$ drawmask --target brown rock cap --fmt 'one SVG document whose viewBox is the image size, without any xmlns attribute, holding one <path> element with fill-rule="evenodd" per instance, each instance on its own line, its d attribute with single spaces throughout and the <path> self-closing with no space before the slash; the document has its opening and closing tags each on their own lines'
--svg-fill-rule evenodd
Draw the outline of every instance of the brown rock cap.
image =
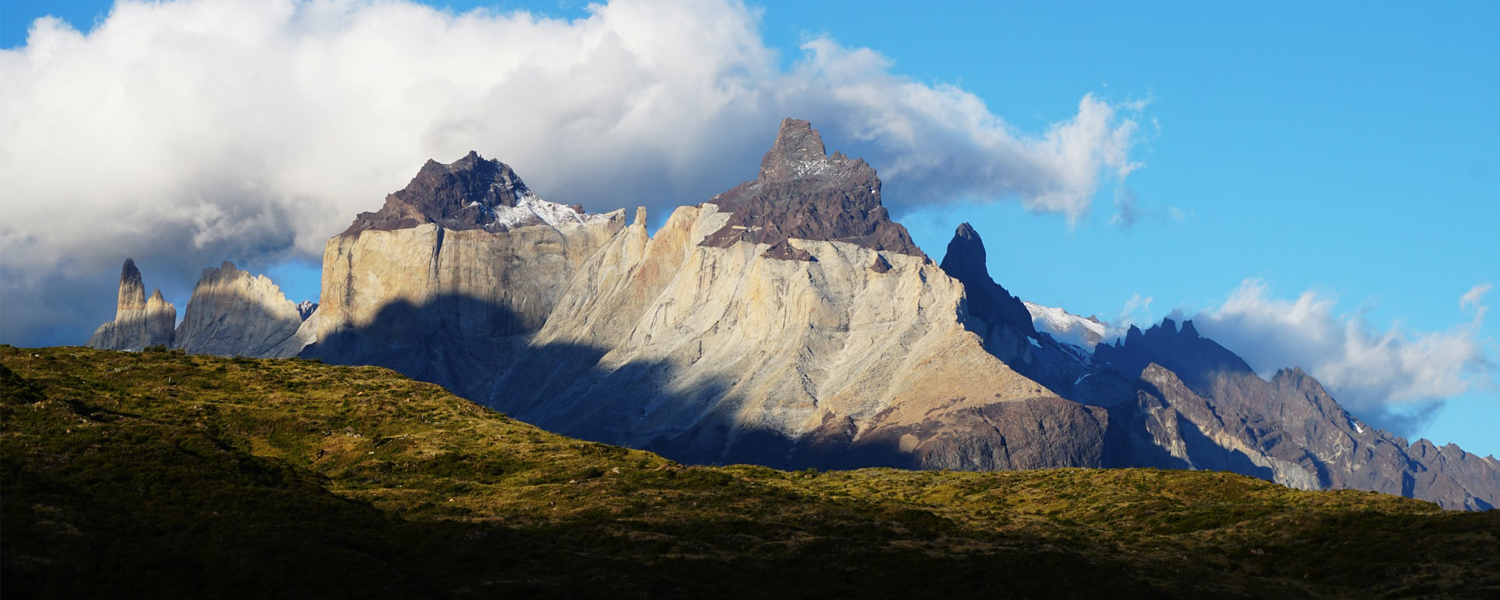
<svg viewBox="0 0 1500 600">
<path fill-rule="evenodd" d="M 806 120 L 783 119 L 774 145 L 765 155 L 757 178 L 716 196 L 710 201 L 732 215 L 724 227 L 705 238 L 701 245 L 713 247 L 728 247 L 741 241 L 769 244 L 774 248 L 787 248 L 785 242 L 788 238 L 848 242 L 878 250 L 925 257 L 903 226 L 892 221 L 881 203 L 881 183 L 874 169 L 861 159 L 851 159 L 838 152 L 828 156 L 820 135 Z M 784 251 L 767 257 L 797 259 Z"/>
<path fill-rule="evenodd" d="M 504 226 L 495 224 L 494 213 L 496 207 L 515 207 L 520 198 L 531 195 L 530 190 L 511 167 L 497 160 L 485 159 L 472 150 L 468 155 L 450 164 L 443 164 L 429 159 L 405 188 L 387 196 L 380 211 L 360 213 L 343 235 L 356 234 L 365 230 L 392 230 L 409 228 L 426 223 L 436 223 L 449 230 L 488 229 L 503 230 Z"/>
</svg>

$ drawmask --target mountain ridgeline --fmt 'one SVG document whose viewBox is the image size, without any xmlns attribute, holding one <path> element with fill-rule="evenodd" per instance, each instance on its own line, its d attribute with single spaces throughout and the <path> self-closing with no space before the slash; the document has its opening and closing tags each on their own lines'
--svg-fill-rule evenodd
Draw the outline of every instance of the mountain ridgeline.
<svg viewBox="0 0 1500 600">
<path fill-rule="evenodd" d="M 156 295 L 148 302 L 134 263 L 126 260 L 116 320 L 101 327 L 89 346 L 135 350 L 156 344 L 226 356 L 318 358 L 328 363 L 385 366 L 549 430 L 580 438 L 657 452 L 676 461 L 704 464 L 748 463 L 781 468 L 898 467 L 916 469 L 992 470 L 1132 466 L 1233 471 L 1305 490 L 1352 488 L 1425 499 L 1451 509 L 1486 510 L 1500 503 L 1500 461 L 1420 440 L 1413 444 L 1358 421 L 1305 372 L 1293 367 L 1266 381 L 1230 350 L 1170 320 L 1112 343 L 1064 344 L 1024 303 L 989 276 L 984 242 L 969 224 L 960 225 L 940 264 L 933 263 L 881 204 L 881 180 L 865 161 L 828 152 L 808 122 L 786 119 L 755 178 L 698 205 L 678 207 L 652 236 L 642 207 L 628 224 L 623 210 L 600 214 L 539 199 L 509 166 L 473 153 L 449 165 L 429 161 L 410 184 L 327 242 L 319 306 L 299 310 L 269 282 L 226 265 L 206 271 L 174 332 L 175 308 Z"/>
</svg>

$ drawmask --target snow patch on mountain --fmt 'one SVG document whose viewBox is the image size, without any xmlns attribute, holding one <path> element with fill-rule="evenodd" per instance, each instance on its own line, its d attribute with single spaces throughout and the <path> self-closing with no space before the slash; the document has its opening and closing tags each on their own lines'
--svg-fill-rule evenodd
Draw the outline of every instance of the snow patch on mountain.
<svg viewBox="0 0 1500 600">
<path fill-rule="evenodd" d="M 486 227 L 506 231 L 524 226 L 542 224 L 561 230 L 566 227 L 574 227 L 594 222 L 602 222 L 608 220 L 608 216 L 603 214 L 584 214 L 572 207 L 544 200 L 529 192 L 517 198 L 515 207 L 500 205 L 486 208 L 491 212 L 492 221 Z"/>
<path fill-rule="evenodd" d="M 1023 302 L 1031 316 L 1033 323 L 1037 330 L 1049 333 L 1056 341 L 1092 351 L 1097 344 L 1109 337 L 1113 337 L 1109 324 L 1091 316 L 1086 318 L 1071 314 L 1063 309 L 1038 305 L 1030 302 Z"/>
</svg>

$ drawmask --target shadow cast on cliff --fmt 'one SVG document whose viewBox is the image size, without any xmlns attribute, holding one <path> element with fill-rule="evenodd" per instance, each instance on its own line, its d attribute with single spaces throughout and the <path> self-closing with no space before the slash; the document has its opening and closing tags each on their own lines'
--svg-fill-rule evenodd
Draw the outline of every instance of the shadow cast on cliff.
<svg viewBox="0 0 1500 600">
<path fill-rule="evenodd" d="M 256 358 L 282 357 L 296 354 L 297 348 L 286 348 L 304 322 L 292 303 L 290 312 L 277 312 L 265 304 L 265 299 L 247 294 L 237 288 L 215 289 L 212 293 L 196 292 L 184 309 L 184 320 L 176 327 L 172 346 L 194 354 L 205 354 L 228 357 L 241 356 Z"/>
<path fill-rule="evenodd" d="M 368 323 L 330 333 L 301 354 L 335 364 L 372 365 L 390 368 L 412 378 L 441 385 L 455 394 L 553 432 L 586 440 L 650 450 L 679 462 L 701 464 L 747 463 L 785 469 L 886 467 L 921 468 L 921 458 L 901 449 L 899 436 L 856 438 L 860 432 L 852 420 L 830 418 L 809 433 L 795 438 L 769 426 L 740 419 L 740 405 L 764 399 L 737 397 L 732 376 L 708 376 L 687 370 L 679 359 L 611 361 L 608 347 L 579 343 L 539 342 L 511 309 L 495 301 L 451 293 L 422 302 L 396 301 L 383 306 Z M 1218 448 L 1207 436 L 1185 421 L 1178 428 L 1193 457 L 1191 462 L 1173 456 L 1150 441 L 1142 415 L 1133 402 L 1119 402 L 1110 411 L 1098 466 L 1156 466 L 1164 468 L 1220 468 L 1270 478 L 1246 458 Z"/>
<path fill-rule="evenodd" d="M 299 355 L 304 358 L 316 358 L 331 364 L 370 365 L 389 368 L 414 379 L 438 384 L 463 397 L 477 401 L 476 394 L 494 380 L 495 372 L 513 358 L 516 349 L 524 342 L 518 316 L 508 308 L 500 304 L 464 295 L 448 294 L 417 303 L 402 299 L 384 304 L 368 322 L 323 333 L 317 341 L 303 349 Z"/>
<path fill-rule="evenodd" d="M 877 466 L 916 468 L 913 458 L 892 446 L 854 446 L 852 433 L 835 426 L 798 440 L 773 429 L 739 422 L 731 416 L 742 399 L 731 394 L 732 381 L 718 376 L 684 383 L 681 366 L 665 360 L 636 360 L 614 365 L 602 362 L 610 348 L 578 343 L 538 343 L 512 310 L 498 302 L 450 293 L 420 303 L 402 300 L 384 305 L 368 323 L 331 332 L 299 354 L 333 364 L 381 366 L 418 380 L 439 384 L 457 395 L 547 430 L 590 441 L 637 447 L 680 462 L 698 464 L 755 464 L 779 468 L 849 468 Z"/>
<path fill-rule="evenodd" d="M 1121 402 L 1109 408 L 1112 423 L 1106 438 L 1106 467 L 1153 467 L 1167 469 L 1184 469 L 1230 471 L 1274 482 L 1274 472 L 1271 468 L 1257 465 L 1243 451 L 1220 446 L 1196 424 L 1175 409 L 1171 413 L 1173 421 L 1170 431 L 1175 431 L 1187 458 L 1176 456 L 1160 445 L 1153 435 L 1147 421 L 1155 416 L 1142 403 L 1153 403 L 1160 409 L 1170 408 L 1165 395 L 1156 385 L 1138 377 L 1135 382 L 1136 402 Z"/>
</svg>

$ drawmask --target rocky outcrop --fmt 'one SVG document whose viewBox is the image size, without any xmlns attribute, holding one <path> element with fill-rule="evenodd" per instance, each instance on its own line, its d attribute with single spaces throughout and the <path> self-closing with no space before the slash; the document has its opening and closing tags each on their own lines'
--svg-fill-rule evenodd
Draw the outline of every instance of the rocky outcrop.
<svg viewBox="0 0 1500 600">
<path fill-rule="evenodd" d="M 176 307 L 164 299 L 159 289 L 154 290 L 148 300 L 140 273 L 132 259 L 127 258 L 123 264 L 118 294 L 115 320 L 102 324 L 85 345 L 92 348 L 138 351 L 150 346 L 173 344 L 176 321 Z"/>
<path fill-rule="evenodd" d="M 1141 365 L 1137 401 L 1110 406 L 1111 420 L 1127 425 L 1111 438 L 1111 465 L 1229 470 L 1261 477 L 1302 489 L 1361 489 L 1424 499 L 1452 509 L 1486 509 L 1500 501 L 1500 463 L 1466 453 L 1455 446 L 1440 449 L 1423 440 L 1409 446 L 1404 440 L 1365 424 L 1342 408 L 1315 379 L 1298 368 L 1279 370 L 1269 381 L 1258 376 L 1237 355 L 1197 333 L 1190 320 L 1179 329 L 1169 318 L 1143 332 L 1135 328 L 1117 345 L 1099 345 L 1094 356 L 1105 369 L 1126 373 Z"/>
<path fill-rule="evenodd" d="M 368 230 L 387 231 L 413 228 L 426 223 L 450 231 L 483 230 L 493 232 L 502 232 L 522 227 L 545 224 L 555 228 L 568 224 L 582 224 L 604 220 L 604 215 L 587 215 L 580 206 L 564 206 L 538 199 L 509 166 L 495 160 L 486 160 L 473 151 L 451 165 L 429 160 L 405 188 L 387 196 L 384 206 L 377 212 L 360 214 L 342 236 L 347 236 Z"/>
<path fill-rule="evenodd" d="M 1101 465 L 1107 411 L 1062 399 L 986 352 L 981 338 L 966 327 L 964 286 L 921 255 L 881 251 L 860 243 L 788 237 L 765 241 L 751 235 L 710 241 L 740 219 L 717 201 L 678 209 L 652 238 L 641 221 L 620 231 L 578 269 L 550 317 L 488 396 L 488 403 L 519 418 L 568 435 L 653 450 L 681 460 L 696 462 L 751 462 L 782 467 L 883 465 L 925 468 L 1020 468 Z M 768 158 L 764 172 L 795 190 L 801 183 Z M 783 245 L 807 257 L 801 261 L 768 255 L 768 249 Z M 801 155 L 821 156 L 803 137 Z M 804 176 L 816 179 L 826 174 L 810 169 Z"/>
<path fill-rule="evenodd" d="M 1138 374 L 1151 363 L 1157 363 L 1178 374 L 1189 388 L 1201 396 L 1214 397 L 1213 385 L 1222 376 L 1255 376 L 1254 372 L 1246 362 L 1232 352 L 1210 339 L 1201 337 L 1190 321 L 1186 322 L 1180 332 L 1172 319 L 1165 320 L 1143 332 L 1133 324 L 1127 331 L 1126 336 L 1112 345 L 1100 344 L 1094 348 L 1094 362 L 1103 367 L 1113 369 L 1127 376 Z"/>
<path fill-rule="evenodd" d="M 1088 367 L 1077 354 L 1079 350 L 1064 346 L 1035 329 L 1031 316 L 1024 303 L 992 279 L 988 272 L 986 248 L 977 232 L 967 223 L 963 223 L 956 230 L 940 266 L 943 271 L 963 284 L 966 297 L 966 326 L 981 336 L 986 350 L 1022 374 L 1042 384 L 1054 393 L 1071 398 L 1075 397 L 1073 387 L 1080 376 L 1088 372 Z"/>
<path fill-rule="evenodd" d="M 407 188 L 390 195 L 380 212 L 361 214 L 349 230 L 327 242 L 323 263 L 321 303 L 318 308 L 317 343 L 304 354 L 340 364 L 372 364 L 390 367 L 416 378 L 437 382 L 471 398 L 482 392 L 519 342 L 510 338 L 536 331 L 546 322 L 558 298 L 578 266 L 624 225 L 624 211 L 593 215 L 537 198 L 508 166 L 472 153 L 450 165 L 429 162 Z"/>
<path fill-rule="evenodd" d="M 977 232 L 967 223 L 961 223 L 948 247 L 940 266 L 943 271 L 963 283 L 967 296 L 969 314 L 985 322 L 992 327 L 1008 327 L 1023 335 L 1036 339 L 1040 338 L 1032 322 L 1031 316 L 1022 301 L 993 280 L 988 271 L 986 249 Z"/>
<path fill-rule="evenodd" d="M 861 159 L 850 159 L 837 152 L 827 156 L 821 136 L 808 122 L 789 118 L 783 121 L 772 148 L 765 154 L 757 177 L 713 198 L 710 202 L 731 215 L 722 227 L 704 238 L 701 243 L 705 246 L 727 248 L 741 242 L 769 245 L 774 252 L 769 257 L 785 260 L 805 260 L 785 240 L 840 241 L 882 251 L 925 257 L 902 226 L 892 221 L 881 202 L 881 183 L 873 169 Z"/>
<path fill-rule="evenodd" d="M 311 317 L 315 312 L 319 305 L 309 300 L 305 300 L 297 304 L 297 310 L 300 318 L 305 320 Z"/>
<path fill-rule="evenodd" d="M 1237 406 L 1223 406 L 1207 400 L 1191 391 L 1174 372 L 1152 362 L 1140 374 L 1135 402 L 1111 406 L 1111 418 L 1122 426 L 1113 432 L 1110 461 L 1112 466 L 1144 466 L 1231 471 L 1271 480 L 1297 489 L 1323 489 L 1314 470 L 1308 470 L 1304 454 L 1292 445 L 1279 443 L 1275 424 L 1257 412 Z"/>
<path fill-rule="evenodd" d="M 287 357 L 296 355 L 314 339 L 315 331 L 310 327 L 304 327 L 306 306 L 299 306 L 285 298 L 279 287 L 264 275 L 253 276 L 227 261 L 218 268 L 205 269 L 190 298 L 183 320 L 176 333 L 174 346 L 191 353 L 227 356 L 268 357 Z"/>
</svg>

